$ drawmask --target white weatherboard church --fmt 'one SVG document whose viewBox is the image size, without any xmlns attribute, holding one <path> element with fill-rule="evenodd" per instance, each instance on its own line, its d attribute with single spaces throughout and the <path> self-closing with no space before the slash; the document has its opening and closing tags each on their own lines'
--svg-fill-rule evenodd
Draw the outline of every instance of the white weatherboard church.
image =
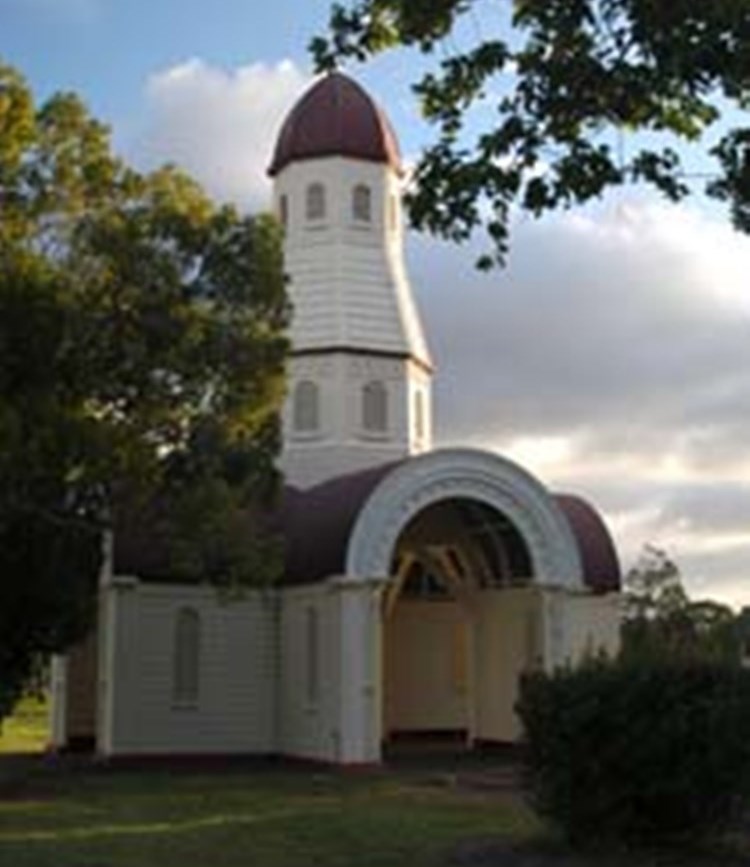
<svg viewBox="0 0 750 867">
<path fill-rule="evenodd" d="M 285 755 L 342 764 L 379 762 L 384 744 L 402 735 L 453 735 L 471 744 L 515 741 L 520 729 L 513 710 L 519 674 L 533 667 L 551 669 L 601 649 L 616 651 L 619 631 L 619 569 L 612 541 L 598 513 L 577 497 L 552 495 L 529 472 L 496 454 L 469 449 L 432 450 L 431 384 L 434 369 L 404 267 L 400 161 L 396 139 L 384 114 L 358 84 L 338 72 L 320 79 L 297 103 L 281 128 L 269 172 L 274 182 L 274 206 L 286 228 L 286 262 L 294 311 L 282 464 L 286 479 L 280 518 L 287 552 L 284 579 L 275 588 L 250 590 L 239 600 L 226 601 L 212 587 L 172 584 L 153 570 L 148 551 L 115 535 L 112 569 L 102 584 L 97 633 L 54 665 L 53 743 L 59 748 L 90 745 L 103 757 L 240 754 Z"/>
</svg>

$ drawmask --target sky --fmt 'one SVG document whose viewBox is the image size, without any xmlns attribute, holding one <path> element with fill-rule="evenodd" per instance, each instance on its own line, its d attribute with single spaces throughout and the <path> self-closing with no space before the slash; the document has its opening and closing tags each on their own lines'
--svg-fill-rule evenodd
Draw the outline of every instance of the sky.
<svg viewBox="0 0 750 867">
<path fill-rule="evenodd" d="M 508 268 L 484 276 L 473 269 L 479 245 L 452 246 L 423 236 L 409 238 L 407 251 L 411 277 L 438 369 L 435 392 L 437 445 L 470 444 L 496 450 L 534 470 L 549 489 L 584 494 L 604 512 L 627 570 L 647 543 L 665 548 L 680 567 L 689 592 L 697 598 L 711 597 L 737 606 L 750 602 L 750 238 L 735 234 L 722 213 L 699 198 L 689 204 L 669 205 L 636 192 L 618 191 L 595 205 L 538 219 L 516 215 Z M 178 0 L 0 0 L 0 58 L 23 71 L 40 100 L 57 90 L 75 90 L 110 128 L 119 153 L 144 170 L 170 160 L 190 171 L 216 196 L 255 211 L 268 203 L 269 187 L 265 173 L 278 124 L 312 77 L 306 44 L 327 25 L 328 0 Z M 406 160 L 413 160 L 430 137 L 408 85 L 422 61 L 400 54 L 349 69 L 385 107 L 397 131 Z M 475 36 L 493 23 L 481 17 L 471 23 Z M 472 29 L 459 37 L 458 50 L 472 37 Z"/>
</svg>

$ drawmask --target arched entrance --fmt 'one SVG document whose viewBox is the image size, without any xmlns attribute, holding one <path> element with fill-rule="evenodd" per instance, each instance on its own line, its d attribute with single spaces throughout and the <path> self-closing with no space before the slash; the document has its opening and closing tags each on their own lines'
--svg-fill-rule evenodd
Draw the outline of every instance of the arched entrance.
<svg viewBox="0 0 750 867">
<path fill-rule="evenodd" d="M 470 741 L 516 741 L 520 730 L 513 710 L 519 674 L 526 666 L 562 661 L 563 639 L 549 594 L 583 589 L 582 567 L 575 538 L 561 509 L 539 481 L 512 462 L 491 453 L 465 449 L 449 449 L 415 457 L 384 474 L 364 500 L 348 537 L 344 571 L 350 599 L 358 598 L 364 625 L 343 642 L 345 667 L 359 672 L 351 682 L 358 717 L 347 711 L 347 729 L 360 732 L 369 756 L 379 752 L 379 743 L 397 733 L 451 731 Z"/>
<path fill-rule="evenodd" d="M 507 740 L 514 734 L 513 706 L 519 673 L 542 662 L 539 596 L 533 589 L 534 568 L 529 548 L 516 526 L 504 514 L 483 502 L 466 498 L 454 498 L 432 503 L 409 520 L 397 539 L 392 562 L 392 576 L 383 598 L 383 734 L 386 740 L 417 736 L 448 737 L 468 744 L 483 735 L 486 739 Z"/>
</svg>

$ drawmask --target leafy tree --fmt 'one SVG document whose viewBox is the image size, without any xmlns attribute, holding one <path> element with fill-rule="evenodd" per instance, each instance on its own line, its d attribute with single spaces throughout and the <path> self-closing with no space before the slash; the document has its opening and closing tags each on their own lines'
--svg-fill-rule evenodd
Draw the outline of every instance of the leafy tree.
<svg viewBox="0 0 750 867">
<path fill-rule="evenodd" d="M 623 655 L 627 658 L 638 658 L 719 661 L 739 664 L 741 651 L 741 637 L 740 622 L 729 607 L 711 600 L 692 601 L 684 588 L 678 567 L 663 549 L 646 545 L 638 563 L 625 576 L 625 620 L 623 626 Z"/>
<path fill-rule="evenodd" d="M 177 567 L 185 577 L 243 581 L 259 576 L 259 552 L 269 549 L 254 513 L 275 486 L 273 463 L 279 442 L 277 414 L 282 395 L 288 309 L 282 272 L 279 228 L 270 217 L 243 217 L 230 207 L 215 207 L 194 182 L 170 167 L 143 176 L 112 155 L 107 129 L 91 117 L 75 95 L 59 93 L 37 107 L 23 78 L 10 67 L 0 66 L 0 521 L 0 720 L 13 702 L 39 654 L 62 649 L 90 628 L 104 532 L 124 499 L 136 510 L 156 498 L 166 505 Z M 220 562 L 215 555 L 219 547 L 234 552 Z"/>
<path fill-rule="evenodd" d="M 454 240 L 464 240 L 484 221 L 493 245 L 479 264 L 486 267 L 504 260 L 508 247 L 509 214 L 514 203 L 535 215 L 591 200 L 609 187 L 633 181 L 648 184 L 672 200 L 679 200 L 689 192 L 680 156 L 668 141 L 699 142 L 732 110 L 747 110 L 750 90 L 750 0 L 425 0 L 355 0 L 333 6 L 328 37 L 316 37 L 310 47 L 321 70 L 347 59 L 363 60 L 384 50 L 407 45 L 436 59 L 414 87 L 426 118 L 435 127 L 435 139 L 420 158 L 409 203 L 413 225 Z M 707 188 L 708 194 L 727 202 L 735 226 L 750 231 L 750 125 L 726 130 L 710 147 L 717 171 Z M 624 131 L 650 134 L 633 140 L 636 146 L 626 161 L 616 142 Z M 458 51 L 456 33 L 470 32 L 471 48 Z"/>
</svg>

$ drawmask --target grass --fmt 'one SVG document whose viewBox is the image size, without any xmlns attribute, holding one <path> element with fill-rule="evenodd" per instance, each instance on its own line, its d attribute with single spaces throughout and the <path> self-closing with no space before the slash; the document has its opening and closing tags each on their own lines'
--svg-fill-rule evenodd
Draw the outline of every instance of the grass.
<svg viewBox="0 0 750 867">
<path fill-rule="evenodd" d="M 461 793 L 451 787 L 411 776 L 375 774 L 354 777 L 340 774 L 267 769 L 216 774 L 201 774 L 79 770 L 71 774 L 42 768 L 27 781 L 27 791 L 0 802 L 0 866 L 5 867 L 168 867 L 175 865 L 222 867 L 258 865 L 265 867 L 307 867 L 311 864 L 342 867 L 357 863 L 358 867 L 426 867 L 444 862 L 445 853 L 467 838 L 500 836 L 520 841 L 531 838 L 540 829 L 533 816 L 514 798 Z"/>
<path fill-rule="evenodd" d="M 49 710 L 48 703 L 42 698 L 29 696 L 21 700 L 14 710 L 14 714 L 3 722 L 0 728 L 0 753 L 32 753 L 42 751 L 47 745 L 49 738 Z"/>
<path fill-rule="evenodd" d="M 747 867 L 750 850 L 745 833 L 732 852 L 639 854 L 607 853 L 585 856 L 562 849 L 515 792 L 472 787 L 466 783 L 488 767 L 477 760 L 456 767 L 419 762 L 384 771 L 357 775 L 276 765 L 232 766 L 214 773 L 118 770 L 70 760 L 56 762 L 37 756 L 7 755 L 41 750 L 47 739 L 46 705 L 38 700 L 25 699 L 6 723 L 0 749 L 0 805 L 0 867 L 250 867 L 350 867 L 450 867 L 715 867 Z"/>
<path fill-rule="evenodd" d="M 22 785 L 0 795 L 0 867 L 209 867 L 350 867 L 465 867 L 692 867 L 746 867 L 749 857 L 713 852 L 691 855 L 685 852 L 640 855 L 602 852 L 586 856 L 567 851 L 554 843 L 541 824 L 512 792 L 482 792 L 456 785 L 451 775 L 401 770 L 352 775 L 273 766 L 208 773 L 98 769 L 92 765 L 51 765 L 38 760 Z"/>
</svg>

